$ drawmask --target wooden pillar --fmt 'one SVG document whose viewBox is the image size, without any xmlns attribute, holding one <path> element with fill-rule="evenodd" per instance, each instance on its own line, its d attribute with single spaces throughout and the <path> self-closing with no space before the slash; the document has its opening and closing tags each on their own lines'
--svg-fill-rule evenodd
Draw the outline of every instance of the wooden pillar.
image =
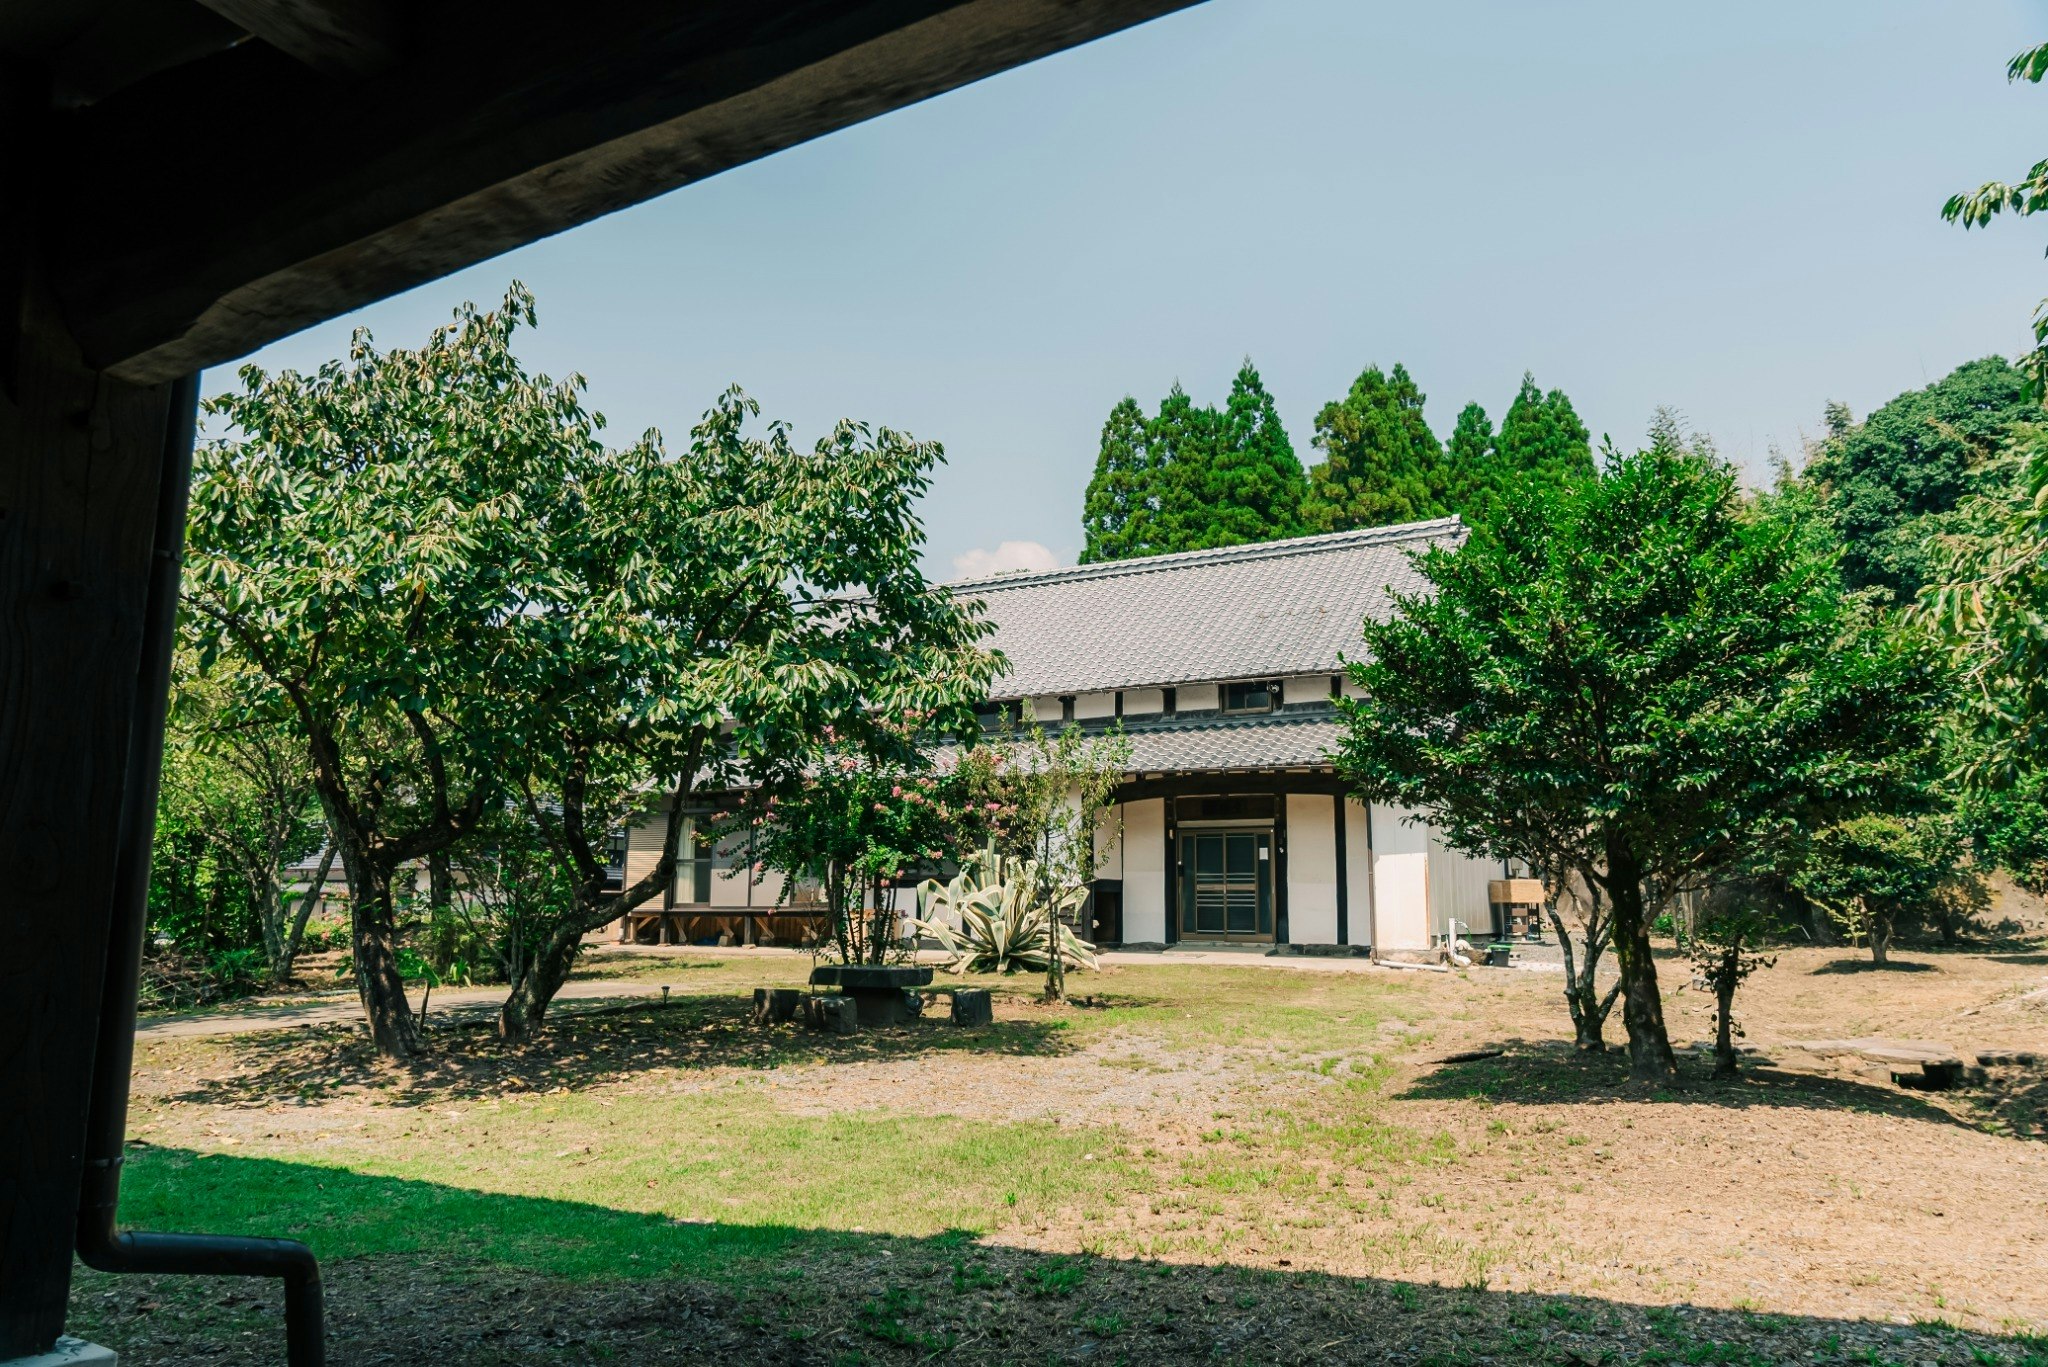
<svg viewBox="0 0 2048 1367">
<path fill-rule="evenodd" d="M 143 615 L 170 386 L 137 387 L 107 378 L 85 364 L 39 274 L 36 243 L 46 140 L 47 93 L 18 70 L 0 69 L 0 184 L 7 186 L 7 226 L 0 230 L 0 670 L 0 897 L 6 941 L 0 957 L 0 1198 L 0 1359 L 46 1351 L 65 1323 L 96 1024 L 100 1010 L 128 742 L 138 685 Z"/>
</svg>

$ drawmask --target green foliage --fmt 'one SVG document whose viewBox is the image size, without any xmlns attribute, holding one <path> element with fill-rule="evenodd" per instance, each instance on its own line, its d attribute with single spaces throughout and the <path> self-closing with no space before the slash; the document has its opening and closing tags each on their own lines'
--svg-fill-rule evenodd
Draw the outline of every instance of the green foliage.
<svg viewBox="0 0 2048 1367">
<path fill-rule="evenodd" d="M 2017 185 L 1996 181 L 1985 182 L 1977 190 L 1953 195 L 1942 205 L 1943 220 L 1961 223 L 1966 229 L 1987 226 L 2001 212 L 2024 218 L 2048 209 L 2048 159 L 2036 162 Z M 2036 395 L 2048 389 L 2048 300 L 2036 307 L 2033 323 L 2036 346 L 2021 363 Z M 2021 51 L 2010 60 L 2007 70 L 2008 80 L 2038 84 L 2048 72 L 2048 43 Z"/>
<path fill-rule="evenodd" d="M 1716 1029 L 1716 1076 L 1734 1076 L 1739 1067 L 1733 1040 L 1744 1034 L 1733 1014 L 1733 1000 L 1738 987 L 1752 972 L 1773 965 L 1775 957 L 1758 952 L 1767 944 L 1774 928 L 1772 918 L 1753 901 L 1739 895 L 1710 898 L 1694 918 L 1685 946 L 1697 972 L 1716 999 L 1714 1018 Z"/>
<path fill-rule="evenodd" d="M 532 297 L 516 285 L 496 313 L 465 306 L 420 349 L 380 352 L 358 331 L 348 357 L 308 375 L 243 368 L 241 389 L 211 400 L 207 410 L 231 432 L 197 453 L 184 590 L 200 665 L 224 683 L 224 715 L 236 723 L 292 725 L 304 739 L 317 792 L 349 876 L 358 979 L 381 1052 L 410 1055 L 417 1042 L 399 978 L 392 880 L 400 866 L 447 851 L 514 787 L 531 739 L 533 682 L 553 644 L 553 623 L 535 608 L 581 592 L 557 552 L 576 532 L 583 485 L 575 476 L 597 449 L 598 420 L 582 406 L 582 382 L 528 375 L 512 350 L 516 331 L 535 322 Z"/>
<path fill-rule="evenodd" d="M 1258 373 L 1248 357 L 1235 377 L 1221 420 L 1213 458 L 1193 471 L 1201 476 L 1185 493 L 1189 510 L 1200 515 L 1201 525 L 1186 540 L 1188 550 L 1288 538 L 1302 533 L 1301 510 L 1307 487 L 1307 476 Z"/>
<path fill-rule="evenodd" d="M 1828 407 L 1828 434 L 1812 453 L 1807 471 L 1825 490 L 1828 511 L 1844 543 L 1843 573 L 1851 587 L 1883 587 L 1896 602 L 1908 602 L 1930 578 L 1938 538 L 1961 530 L 1957 505 L 1994 483 L 1994 456 L 2022 424 L 2038 415 L 2023 374 L 2002 358 L 1994 356 L 1966 363 L 1935 384 L 1896 396 L 1857 424 L 1839 404 Z"/>
<path fill-rule="evenodd" d="M 1105 734 L 1091 735 L 1072 725 L 1051 736 L 1035 724 L 1019 735 L 997 736 L 961 754 L 957 768 L 972 810 L 984 822 L 990 848 L 1011 858 L 1027 860 L 1039 902 L 1058 907 L 1069 918 L 1087 902 L 1103 848 L 1115 841 L 1121 813 L 1114 800 L 1116 789 L 1129 767 L 1132 746 L 1118 724 Z M 1065 955 L 1053 955 L 1047 961 L 1047 993 L 1056 997 L 1064 992 Z"/>
<path fill-rule="evenodd" d="M 1960 510 L 1957 529 L 1935 548 L 1934 584 L 1924 592 L 1917 615 L 1942 633 L 1962 674 L 1959 725 L 1965 736 L 1966 776 L 1975 790 L 2037 788 L 2048 763 L 2048 438 L 2031 428 L 2018 440 L 2015 458 L 1997 469 L 1989 491 Z"/>
<path fill-rule="evenodd" d="M 1905 815 L 1873 811 L 1822 827 L 1800 841 L 1784 863 L 1792 887 L 1820 907 L 1850 936 L 1867 941 L 1875 963 L 1884 964 L 1895 932 L 1911 917 L 1938 924 L 1952 917 L 1960 920 L 1983 901 L 1978 882 L 1964 862 L 1966 847 L 1957 824 L 1943 813 Z"/>
<path fill-rule="evenodd" d="M 1538 488 L 1557 490 L 1574 480 L 1593 474 L 1594 465 L 1589 432 L 1562 390 L 1540 391 L 1531 374 L 1525 373 L 1518 391 L 1503 418 L 1494 444 L 1494 460 L 1466 496 L 1475 520 L 1490 520 L 1503 505 L 1520 501 Z"/>
<path fill-rule="evenodd" d="M 1161 501 L 1159 468 L 1152 454 L 1146 415 L 1134 398 L 1126 396 L 1114 406 L 1103 428 L 1095 471 L 1086 493 L 1083 518 L 1086 543 L 1080 559 L 1083 564 L 1155 554 L 1160 542 L 1158 522 Z"/>
<path fill-rule="evenodd" d="M 945 884 L 929 878 L 917 888 L 920 912 L 915 928 L 937 940 L 952 957 L 947 966 L 954 973 L 1047 971 L 1054 961 L 1051 946 L 1056 934 L 1061 962 L 1096 968 L 1093 947 L 1076 937 L 1068 922 L 1087 896 L 1087 887 L 1051 879 L 1037 860 L 1005 856 L 992 840 L 980 853 L 968 857 L 959 874 Z"/>
<path fill-rule="evenodd" d="M 1449 501 L 1468 522 L 1476 521 L 1484 489 L 1488 487 L 1496 457 L 1494 427 L 1484 408 L 1476 402 L 1469 402 L 1460 411 L 1446 445 L 1446 456 L 1449 466 Z"/>
<path fill-rule="evenodd" d="M 1616 951 L 1623 963 L 1632 1051 L 1640 1075 L 1646 1053 L 1667 1055 L 1644 931 L 1641 888 L 1692 886 L 1801 824 L 1821 824 L 1889 796 L 1925 743 L 1915 732 L 1942 676 L 1912 640 L 1882 629 L 1867 606 L 1841 592 L 1835 558 L 1819 549 L 1809 520 L 1745 505 L 1733 469 L 1706 454 L 1661 445 L 1629 456 L 1611 450 L 1599 475 L 1558 488 L 1540 484 L 1457 551 L 1434 549 L 1416 562 L 1431 591 L 1404 598 L 1391 621 L 1364 623 L 1366 660 L 1350 669 L 1366 696 L 1342 703 L 1348 720 L 1339 760 L 1364 797 L 1420 810 L 1455 848 L 1570 870 L 1604 889 L 1613 907 Z"/>
<path fill-rule="evenodd" d="M 1084 564 L 1298 536 L 1306 478 L 1273 402 L 1249 358 L 1235 377 L 1225 409 L 1197 406 L 1177 383 L 1152 418 L 1128 395 L 1115 406 L 1104 426 L 1097 463 L 1084 503 Z"/>
<path fill-rule="evenodd" d="M 295 909 L 281 882 L 285 867 L 317 850 L 324 835 L 302 742 L 288 726 L 258 721 L 235 722 L 223 714 L 221 681 L 194 678 L 190 655 L 181 653 L 176 663 L 157 819 L 149 901 L 151 933 L 206 962 L 226 963 L 222 956 L 251 952 L 275 982 L 288 979 L 303 937 L 305 906 Z M 222 992 L 233 989 L 244 977 L 238 959 L 215 985 Z"/>
<path fill-rule="evenodd" d="M 1450 470 L 1441 447 L 1423 416 L 1425 397 L 1403 366 L 1397 363 L 1389 374 L 1372 365 L 1361 374 L 1343 398 L 1328 404 L 1317 414 L 1315 444 L 1326 458 L 1311 470 L 1303 520 L 1315 531 L 1339 531 L 1442 516 L 1450 511 Z"/>
<path fill-rule="evenodd" d="M 964 782 L 956 772 L 938 773 L 918 748 L 914 719 L 891 727 L 863 728 L 850 737 L 828 725 L 803 761 L 767 787 L 729 830 L 745 829 L 757 871 L 773 869 L 785 875 L 782 897 L 789 900 L 801 883 L 821 888 L 832 925 L 832 950 L 846 963 L 882 963 L 904 950 L 895 904 L 896 890 L 914 870 L 937 867 L 964 828 L 978 819 L 969 812 Z"/>
</svg>

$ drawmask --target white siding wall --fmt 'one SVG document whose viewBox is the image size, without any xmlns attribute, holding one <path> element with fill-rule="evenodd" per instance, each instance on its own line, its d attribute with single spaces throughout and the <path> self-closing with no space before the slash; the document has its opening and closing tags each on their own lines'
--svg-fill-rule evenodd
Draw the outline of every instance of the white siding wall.
<svg viewBox="0 0 2048 1367">
<path fill-rule="evenodd" d="M 1076 721 L 1109 718 L 1116 715 L 1116 694 L 1112 692 L 1080 694 L 1075 698 L 1075 717 Z"/>
<path fill-rule="evenodd" d="M 1321 794 L 1291 794 L 1286 796 L 1288 937 L 1291 943 L 1327 945 L 1337 942 L 1335 820 L 1334 797 Z"/>
<path fill-rule="evenodd" d="M 644 813 L 639 820 L 628 828 L 623 880 L 629 886 L 651 872 L 659 859 L 667 831 L 667 814 L 659 811 Z"/>
<path fill-rule="evenodd" d="M 1167 857 L 1164 822 L 1164 804 L 1162 799 L 1147 799 L 1124 806 L 1124 836 L 1122 844 L 1124 939 L 1129 943 L 1166 941 L 1167 915 L 1164 884 Z"/>
<path fill-rule="evenodd" d="M 1448 936 L 1450 922 L 1454 917 L 1459 924 L 1459 933 L 1470 938 L 1476 926 L 1480 933 L 1490 933 L 1491 912 L 1488 900 L 1488 880 L 1501 877 L 1501 863 L 1495 860 L 1477 859 L 1449 849 L 1432 840 L 1429 851 L 1429 896 L 1432 935 Z"/>
<path fill-rule="evenodd" d="M 1369 828 L 1370 816 L 1366 807 L 1355 801 L 1345 800 L 1346 840 L 1347 903 L 1349 943 L 1367 945 L 1372 943 L 1373 932 L 1371 912 L 1373 854 Z"/>
<path fill-rule="evenodd" d="M 1402 819 L 1410 814 L 1403 809 L 1374 805 L 1371 814 L 1373 842 L 1373 889 L 1379 951 L 1425 950 L 1430 947 L 1428 830 L 1421 824 L 1409 824 Z"/>
</svg>

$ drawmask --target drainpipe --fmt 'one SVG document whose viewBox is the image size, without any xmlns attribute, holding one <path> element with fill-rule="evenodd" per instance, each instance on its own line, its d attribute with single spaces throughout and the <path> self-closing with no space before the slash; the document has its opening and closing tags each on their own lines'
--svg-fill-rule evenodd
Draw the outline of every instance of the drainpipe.
<svg viewBox="0 0 2048 1367">
<path fill-rule="evenodd" d="M 160 774 L 199 388 L 196 374 L 173 383 L 144 616 L 139 686 L 135 694 L 115 873 L 110 936 L 94 1061 L 76 1236 L 77 1254 L 86 1265 L 102 1272 L 275 1277 L 284 1280 L 289 1367 L 323 1367 L 325 1357 L 322 1290 L 317 1263 L 305 1244 L 287 1240 L 116 1231 L 116 1220 L 132 1064 L 141 955 L 146 924 L 149 869 Z"/>
</svg>

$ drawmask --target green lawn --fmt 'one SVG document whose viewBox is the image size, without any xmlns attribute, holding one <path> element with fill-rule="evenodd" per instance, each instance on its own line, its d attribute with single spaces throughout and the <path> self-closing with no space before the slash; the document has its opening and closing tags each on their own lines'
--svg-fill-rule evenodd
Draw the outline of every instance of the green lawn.
<svg viewBox="0 0 2048 1367">
<path fill-rule="evenodd" d="M 1621 1058 L 1572 1058 L 1553 984 L 1530 975 L 1458 978 L 1157 964 L 1077 977 L 1073 1002 L 1045 1005 L 1032 979 L 978 980 L 999 994 L 995 1024 L 963 1031 L 938 1018 L 843 1039 L 748 1020 L 751 988 L 801 982 L 808 962 L 785 956 L 634 957 L 635 976 L 673 985 L 672 998 L 564 1012 L 534 1045 L 506 1046 L 484 1021 L 441 1020 L 431 1055 L 403 1069 L 379 1064 L 349 1027 L 148 1043 L 141 1049 L 121 1218 L 131 1226 L 300 1237 L 316 1248 L 332 1284 L 337 1361 L 469 1360 L 457 1345 L 488 1340 L 506 1351 L 477 1361 L 917 1362 L 948 1354 L 966 1361 L 1347 1361 L 1407 1351 L 1414 1361 L 2048 1363 L 2017 1321 L 2002 1336 L 1954 1331 L 1942 1286 L 1962 1286 L 1968 1274 L 1925 1264 L 1921 1285 L 1890 1284 L 1861 1264 L 1832 1267 L 1811 1301 L 1878 1297 L 1925 1324 L 1911 1329 L 1757 1300 L 1744 1288 L 1771 1269 L 1725 1239 L 1684 1260 L 1632 1251 L 1678 1218 L 1689 1192 L 1663 1178 L 1676 1145 L 1704 1172 L 1755 1167 L 1791 1139 L 1772 1128 L 1745 1139 L 1743 1116 L 1762 1106 L 1808 1145 L 1865 1122 L 1911 1126 L 1894 1144 L 1956 1129 L 1927 1098 L 1901 1096 L 1875 1107 L 1864 1084 L 1756 1076 L 1737 1087 L 1630 1096 Z M 277 1327 L 266 1296 L 159 1277 L 142 1284 L 83 1274 L 74 1324 L 150 1362 L 267 1362 Z M 1751 1221 L 1834 1219 L 1838 1206 L 1797 1212 L 1762 1187 L 1731 1198 Z M 2005 1148 L 1987 1148 L 1949 1176 L 2006 1193 L 2016 1179 Z M 1428 1060 L 1478 1039 L 1502 1039 L 1506 1057 L 1447 1068 Z"/>
</svg>

